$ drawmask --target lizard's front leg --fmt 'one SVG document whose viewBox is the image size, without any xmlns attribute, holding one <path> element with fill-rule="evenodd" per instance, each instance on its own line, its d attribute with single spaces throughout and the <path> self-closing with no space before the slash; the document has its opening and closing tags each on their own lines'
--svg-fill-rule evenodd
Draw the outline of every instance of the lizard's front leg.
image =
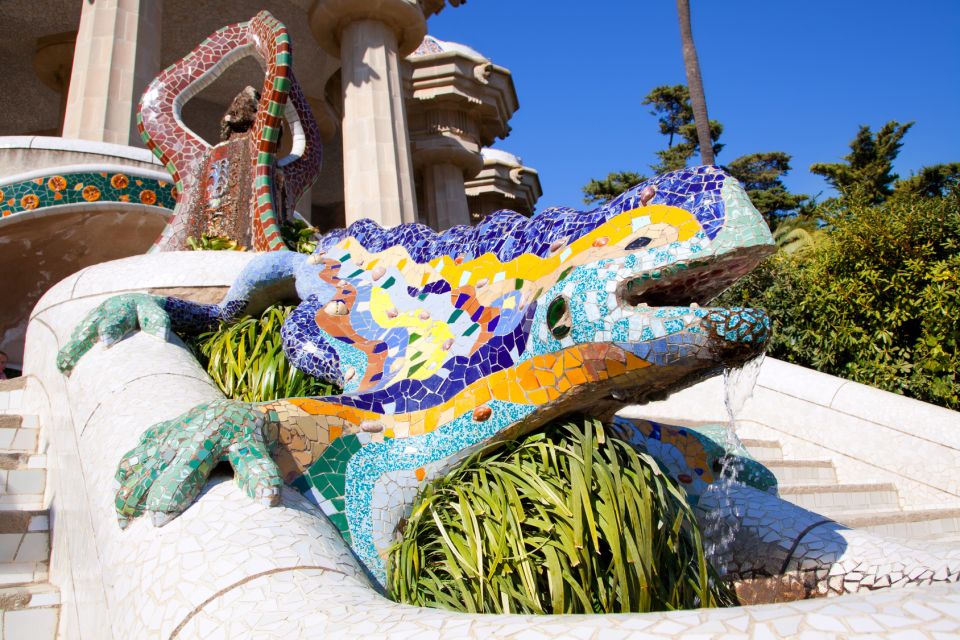
<svg viewBox="0 0 960 640">
<path fill-rule="evenodd" d="M 157 424 L 146 431 L 136 447 L 122 457 L 116 475 L 119 485 L 116 495 L 115 505 L 121 525 L 125 527 L 129 519 L 151 512 L 155 524 L 162 525 L 183 512 L 199 494 L 213 468 L 221 461 L 228 461 L 233 468 L 236 481 L 248 496 L 268 505 L 276 505 L 279 501 L 282 480 L 270 454 L 276 444 L 277 430 L 269 418 L 266 408 L 249 403 L 230 400 L 216 400 L 198 406 L 171 420 Z"/>
<path fill-rule="evenodd" d="M 92 310 L 74 330 L 68 342 L 58 353 L 57 362 L 59 369 L 68 376 L 81 357 L 99 341 L 108 347 L 133 331 L 140 329 L 166 341 L 172 331 L 189 334 L 196 334 L 216 327 L 219 321 L 233 322 L 245 313 L 258 313 L 270 304 L 295 292 L 296 270 L 306 265 L 306 255 L 285 251 L 260 255 L 249 262 L 220 304 L 203 304 L 177 298 L 140 293 L 121 294 L 107 299 Z M 318 288 L 315 284 L 311 292 Z"/>
</svg>

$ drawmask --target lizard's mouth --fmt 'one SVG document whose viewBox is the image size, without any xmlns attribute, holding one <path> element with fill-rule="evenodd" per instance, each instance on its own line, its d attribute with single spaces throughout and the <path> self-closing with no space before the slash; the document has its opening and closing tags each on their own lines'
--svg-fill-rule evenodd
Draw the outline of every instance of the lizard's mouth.
<svg viewBox="0 0 960 640">
<path fill-rule="evenodd" d="M 658 271 L 627 278 L 620 282 L 615 292 L 623 316 L 645 336 L 645 326 L 662 327 L 652 331 L 653 338 L 637 339 L 632 331 L 625 341 L 614 338 L 613 345 L 617 348 L 642 358 L 652 366 L 631 370 L 627 368 L 622 374 L 610 376 L 606 383 L 595 389 L 612 407 L 634 402 L 640 404 L 661 398 L 728 368 L 738 367 L 761 354 L 770 335 L 770 320 L 764 311 L 758 309 L 709 307 L 704 306 L 754 267 L 771 250 L 767 246 L 747 248 L 705 260 L 669 265 Z"/>
<path fill-rule="evenodd" d="M 741 250 L 699 261 L 666 265 L 662 269 L 624 280 L 618 290 L 618 297 L 622 304 L 629 307 L 649 306 L 654 307 L 704 305 L 754 268 L 759 260 L 771 251 L 765 245 Z"/>
</svg>

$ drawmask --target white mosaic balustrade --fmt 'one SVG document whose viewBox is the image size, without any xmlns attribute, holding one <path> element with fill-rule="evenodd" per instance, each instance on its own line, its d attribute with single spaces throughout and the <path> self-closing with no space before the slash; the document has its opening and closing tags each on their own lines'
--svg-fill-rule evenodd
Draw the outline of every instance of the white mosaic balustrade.
<svg viewBox="0 0 960 640">
<path fill-rule="evenodd" d="M 143 518 L 120 531 L 113 511 L 113 474 L 116 462 L 148 426 L 218 395 L 189 355 L 179 347 L 138 333 L 107 350 L 98 345 L 82 360 L 68 381 L 54 368 L 55 353 L 81 316 L 110 293 L 162 286 L 228 286 L 246 258 L 196 254 L 155 254 L 96 266 L 57 285 L 39 304 L 28 331 L 26 408 L 39 417 L 49 441 L 54 520 L 51 580 L 62 590 L 61 638 L 285 638 L 308 637 L 524 638 L 710 637 L 835 637 L 916 635 L 954 637 L 960 632 L 960 590 L 953 586 L 897 589 L 784 604 L 682 612 L 604 616 L 476 616 L 392 604 L 374 590 L 331 525 L 297 493 L 285 490 L 281 507 L 271 509 L 252 502 L 226 477 L 211 483 L 186 514 L 159 529 Z M 850 549 L 859 544 L 855 534 L 840 534 Z"/>
</svg>

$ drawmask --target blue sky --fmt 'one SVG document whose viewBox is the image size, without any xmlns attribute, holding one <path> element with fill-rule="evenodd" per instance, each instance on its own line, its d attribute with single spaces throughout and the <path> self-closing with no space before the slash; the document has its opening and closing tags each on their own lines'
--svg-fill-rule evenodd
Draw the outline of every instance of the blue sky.
<svg viewBox="0 0 960 640">
<path fill-rule="evenodd" d="M 825 180 L 807 171 L 811 163 L 838 161 L 861 123 L 876 129 L 888 120 L 915 121 L 894 168 L 903 177 L 928 164 L 960 160 L 960 0 L 862 0 L 747 1 L 691 0 L 694 27 L 710 117 L 725 124 L 719 164 L 750 152 L 780 150 L 791 154 L 793 170 L 784 181 L 793 192 L 831 195 Z M 654 118 L 640 101 L 656 85 L 686 83 L 673 0 L 553 0 L 471 0 L 459 8 L 447 8 L 428 23 L 431 35 L 467 44 L 512 72 L 521 106 L 511 121 L 512 135 L 494 145 L 517 154 L 540 173 L 544 193 L 537 208 L 555 205 L 582 207 L 581 187 L 590 179 L 619 169 L 646 172 L 665 143 Z"/>
</svg>

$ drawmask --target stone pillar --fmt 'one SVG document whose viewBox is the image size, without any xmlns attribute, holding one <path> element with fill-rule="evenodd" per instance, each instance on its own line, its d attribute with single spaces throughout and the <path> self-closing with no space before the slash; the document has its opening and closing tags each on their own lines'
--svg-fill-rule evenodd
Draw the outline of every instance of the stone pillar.
<svg viewBox="0 0 960 640">
<path fill-rule="evenodd" d="M 141 95 L 146 86 L 160 70 L 162 0 L 98 0 L 83 2 L 62 134 L 67 137 L 121 144 L 141 144 L 136 130 L 134 113 Z"/>
<path fill-rule="evenodd" d="M 441 163 L 425 166 L 422 173 L 422 181 L 423 197 L 428 223 L 433 229 L 442 230 L 457 225 L 469 225 L 471 221 L 465 190 L 463 169 L 453 164 Z"/>
<path fill-rule="evenodd" d="M 508 70 L 497 66 L 469 47 L 427 36 L 421 45 L 406 61 L 407 81 L 410 87 L 409 106 L 412 152 L 421 197 L 419 201 L 423 221 L 439 231 L 455 225 L 471 223 L 470 209 L 465 188 L 465 180 L 472 180 L 483 168 L 482 147 L 509 133 L 508 120 L 518 107 L 512 80 Z"/>
<path fill-rule="evenodd" d="M 60 106 L 58 118 L 58 136 L 62 133 L 76 41 L 77 31 L 42 36 L 37 39 L 33 65 L 36 75 L 45 85 L 59 94 L 60 98 Z"/>
<path fill-rule="evenodd" d="M 342 132 L 344 168 L 344 195 L 347 224 L 368 216 L 386 227 L 416 221 L 417 216 L 408 128 L 400 74 L 400 60 L 418 46 L 426 30 L 425 18 L 416 0 L 384 0 L 374 3 L 364 0 L 317 0 L 311 13 L 311 27 L 319 43 L 327 52 L 340 57 L 344 105 Z"/>
<path fill-rule="evenodd" d="M 358 218 L 379 216 L 382 225 L 391 226 L 416 220 L 416 214 L 408 133 L 400 80 L 396 36 L 386 24 L 371 20 L 362 20 L 350 24 L 344 29 L 341 55 L 344 92 L 343 142 L 344 150 L 345 204 L 348 224 Z"/>
</svg>

